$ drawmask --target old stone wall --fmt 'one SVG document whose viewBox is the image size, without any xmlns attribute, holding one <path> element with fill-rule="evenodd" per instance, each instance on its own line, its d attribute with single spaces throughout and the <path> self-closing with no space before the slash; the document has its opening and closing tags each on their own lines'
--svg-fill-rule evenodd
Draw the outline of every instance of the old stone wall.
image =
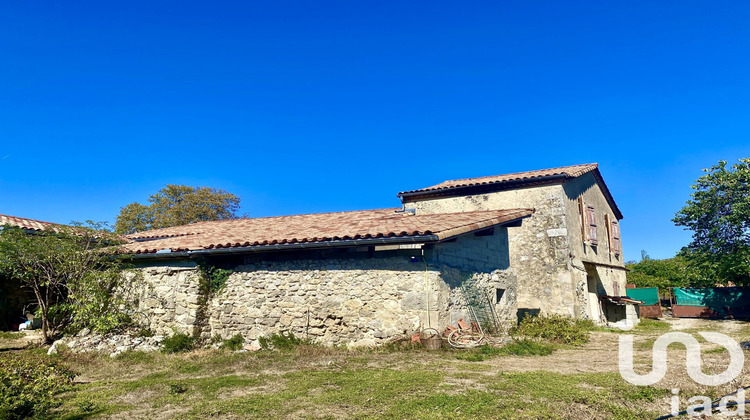
<svg viewBox="0 0 750 420">
<path fill-rule="evenodd" d="M 507 269 L 510 265 L 510 259 L 508 237 L 508 228 L 502 227 L 497 227 L 478 234 L 469 234 L 451 242 L 440 243 L 433 248 L 433 258 L 435 262 L 455 267 L 463 267 L 469 270 L 489 272 L 498 269 Z"/>
<path fill-rule="evenodd" d="M 508 229 L 509 266 L 517 274 L 518 300 L 519 311 L 553 313 L 575 316 L 581 313 L 580 306 L 586 302 L 576 289 L 581 280 L 576 280 L 572 274 L 571 257 L 568 233 L 568 219 L 566 213 L 566 198 L 561 184 L 550 185 L 473 195 L 432 199 L 407 203 L 406 207 L 415 208 L 417 214 L 428 214 L 518 208 L 533 208 L 537 211 L 529 218 L 524 219 L 521 227 Z"/>
<path fill-rule="evenodd" d="M 205 301 L 199 287 L 201 272 L 191 261 L 175 262 L 164 261 L 140 268 L 146 284 L 139 296 L 139 313 L 145 315 L 146 323 L 158 334 L 170 335 L 172 330 L 198 334 L 205 339 L 218 335 L 225 339 L 239 333 L 249 340 L 283 331 L 292 331 L 296 336 L 320 343 L 354 346 L 378 345 L 430 327 L 441 330 L 461 317 L 471 321 L 473 314 L 466 304 L 477 305 L 477 298 L 485 311 L 483 322 L 498 320 L 502 331 L 515 322 L 517 305 L 515 275 L 507 267 L 507 230 L 499 229 L 494 235 L 459 238 L 454 242 L 431 247 L 432 252 L 422 259 L 420 250 L 413 250 L 415 258 L 390 252 L 363 253 L 345 258 L 307 258 L 302 254 L 287 258 L 269 258 L 235 266 L 223 289 Z M 454 250 L 465 242 L 472 251 L 465 260 Z"/>
<path fill-rule="evenodd" d="M 143 276 L 142 286 L 134 292 L 131 298 L 139 303 L 135 317 L 136 321 L 146 325 L 159 335 L 171 335 L 174 329 L 193 335 L 199 312 L 199 304 L 201 297 L 199 278 L 201 274 L 193 261 L 171 261 L 157 263 L 147 266 L 143 266 L 139 269 Z"/>
<path fill-rule="evenodd" d="M 261 263 L 239 266 L 223 291 L 210 302 L 209 313 L 211 333 L 227 337 L 239 333 L 251 340 L 275 332 L 288 330 L 317 342 L 358 346 L 380 344 L 394 338 L 403 337 L 427 327 L 441 329 L 466 314 L 461 301 L 460 284 L 453 283 L 456 279 L 471 280 L 485 287 L 496 284 L 513 289 L 508 277 L 497 273 L 467 272 L 445 266 L 424 266 L 423 262 L 413 263 L 403 258 L 375 258 L 363 260 L 302 260 L 265 264 Z M 515 314 L 511 294 L 499 305 L 506 318 Z M 428 299 L 430 319 L 427 319 Z"/>
</svg>

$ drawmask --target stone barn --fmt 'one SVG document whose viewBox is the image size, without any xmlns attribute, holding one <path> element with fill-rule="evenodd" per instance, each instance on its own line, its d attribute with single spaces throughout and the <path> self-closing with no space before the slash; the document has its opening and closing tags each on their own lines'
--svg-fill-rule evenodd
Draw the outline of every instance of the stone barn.
<svg viewBox="0 0 750 420">
<path fill-rule="evenodd" d="M 637 323 L 637 306 L 624 296 L 626 279 L 619 222 L 623 218 L 595 163 L 558 168 L 443 182 L 434 186 L 398 193 L 402 208 L 205 222 L 132 234 L 125 248 L 143 272 L 146 286 L 138 298 L 140 317 L 158 333 L 181 330 L 206 338 L 219 334 L 223 339 L 238 333 L 250 339 L 284 330 L 326 344 L 375 345 L 428 328 L 442 329 L 460 319 L 477 320 L 488 330 L 504 331 L 525 314 L 558 314 L 605 323 Z M 214 291 L 200 285 L 217 273 L 225 273 L 224 286 Z"/>
<path fill-rule="evenodd" d="M 388 209 L 204 222 L 128 235 L 132 242 L 125 247 L 144 276 L 145 287 L 140 288 L 138 317 L 160 335 L 176 330 L 207 338 L 217 335 L 227 338 L 239 333 L 251 340 L 273 333 L 288 331 L 318 343 L 365 346 L 381 344 L 427 328 L 442 329 L 462 318 L 479 321 L 485 330 L 503 331 L 516 322 L 516 276 L 511 266 L 508 240 L 533 215 L 533 210 L 524 208 L 419 215 L 396 208 Z M 205 284 L 218 273 L 224 273 L 224 286 L 212 291 Z"/>
</svg>

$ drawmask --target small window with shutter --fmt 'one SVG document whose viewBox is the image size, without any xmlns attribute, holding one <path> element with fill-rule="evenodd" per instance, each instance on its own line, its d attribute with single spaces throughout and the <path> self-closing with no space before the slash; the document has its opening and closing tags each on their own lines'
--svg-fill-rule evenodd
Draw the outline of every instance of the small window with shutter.
<svg viewBox="0 0 750 420">
<path fill-rule="evenodd" d="M 590 205 L 585 205 L 586 213 L 586 218 L 587 238 L 590 244 L 594 246 L 598 244 L 597 225 L 596 220 L 596 216 L 594 207 Z"/>
</svg>

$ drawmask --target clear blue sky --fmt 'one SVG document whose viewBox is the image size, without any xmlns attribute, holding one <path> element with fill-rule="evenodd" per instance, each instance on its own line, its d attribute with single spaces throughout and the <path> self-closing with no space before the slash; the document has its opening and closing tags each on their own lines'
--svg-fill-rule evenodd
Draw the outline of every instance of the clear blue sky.
<svg viewBox="0 0 750 420">
<path fill-rule="evenodd" d="M 750 156 L 750 3 L 744 1 L 552 2 L 430 2 L 148 1 L 35 1 L 5 1 L 0 4 L 0 213 L 64 223 L 89 219 L 114 222 L 121 206 L 142 201 L 168 183 L 221 188 L 241 196 L 244 212 L 259 216 L 399 206 L 396 192 L 428 186 L 446 180 L 593 162 L 597 162 L 625 217 L 622 228 L 626 259 L 638 259 L 643 248 L 654 258 L 671 257 L 691 236 L 669 221 L 689 197 L 691 183 L 719 159 L 731 161 Z"/>
</svg>

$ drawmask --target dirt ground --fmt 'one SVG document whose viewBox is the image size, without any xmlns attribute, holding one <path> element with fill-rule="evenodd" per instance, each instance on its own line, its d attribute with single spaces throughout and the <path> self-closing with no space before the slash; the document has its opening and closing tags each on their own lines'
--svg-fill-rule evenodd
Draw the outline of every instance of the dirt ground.
<svg viewBox="0 0 750 420">
<path fill-rule="evenodd" d="M 25 348 L 31 346 L 36 346 L 42 344 L 42 338 L 41 331 L 37 330 L 33 330 L 31 331 L 24 331 L 22 337 L 15 339 L 8 339 L 0 338 L 0 351 L 16 350 Z"/>
<path fill-rule="evenodd" d="M 591 332 L 589 342 L 580 347 L 561 347 L 548 356 L 532 357 L 506 356 L 488 358 L 480 362 L 470 363 L 455 357 L 452 353 L 438 352 L 428 353 L 420 352 L 395 355 L 391 353 L 367 353 L 359 357 L 334 349 L 312 348 L 313 353 L 282 364 L 274 363 L 262 367 L 254 366 L 261 374 L 279 377 L 278 381 L 254 388 L 252 393 L 278 391 L 285 386 L 284 373 L 297 370 L 340 368 L 373 367 L 408 370 L 420 365 L 427 370 L 440 369 L 446 371 L 446 385 L 457 392 L 472 390 L 484 391 L 488 382 L 476 377 L 492 377 L 504 372 L 521 372 L 544 371 L 562 374 L 618 373 L 619 337 L 630 332 L 602 331 Z M 668 331 L 678 331 L 692 334 L 702 345 L 702 370 L 706 373 L 719 373 L 729 365 L 729 353 L 712 343 L 707 343 L 697 333 L 701 331 L 721 332 L 741 343 L 750 343 L 750 323 L 731 320 L 681 319 L 666 317 L 662 321 L 666 322 L 670 328 L 642 329 L 631 332 L 635 338 L 635 371 L 646 374 L 652 367 L 652 344 L 658 337 Z M 708 387 L 697 384 L 688 376 L 685 362 L 686 351 L 682 345 L 669 346 L 667 376 L 653 386 L 666 390 L 678 389 L 681 410 L 689 406 L 691 397 L 705 395 L 715 399 L 750 384 L 750 376 L 747 369 L 731 383 L 716 387 Z M 81 384 L 105 381 L 111 376 L 140 378 L 148 375 L 149 364 L 132 368 L 125 372 L 113 372 L 98 362 L 82 371 L 77 381 Z M 39 332 L 30 331 L 17 340 L 0 340 L 0 350 L 22 348 L 31 343 L 40 342 Z M 199 350 L 183 357 L 185 364 L 199 364 L 202 359 L 213 357 L 211 352 Z M 668 413 L 669 396 L 653 402 L 653 411 Z M 240 363 L 225 369 L 241 374 L 250 367 Z M 224 397 L 234 397 L 247 393 L 245 389 L 234 389 Z M 158 418 L 177 418 L 176 412 Z M 129 411 L 122 414 L 125 418 L 137 413 Z M 746 361 L 750 354 L 746 349 L 744 353 Z M 128 396 L 145 397 L 136 393 Z M 722 418 L 716 415 L 707 418 Z M 115 400 L 125 404 L 130 402 Z"/>
</svg>

